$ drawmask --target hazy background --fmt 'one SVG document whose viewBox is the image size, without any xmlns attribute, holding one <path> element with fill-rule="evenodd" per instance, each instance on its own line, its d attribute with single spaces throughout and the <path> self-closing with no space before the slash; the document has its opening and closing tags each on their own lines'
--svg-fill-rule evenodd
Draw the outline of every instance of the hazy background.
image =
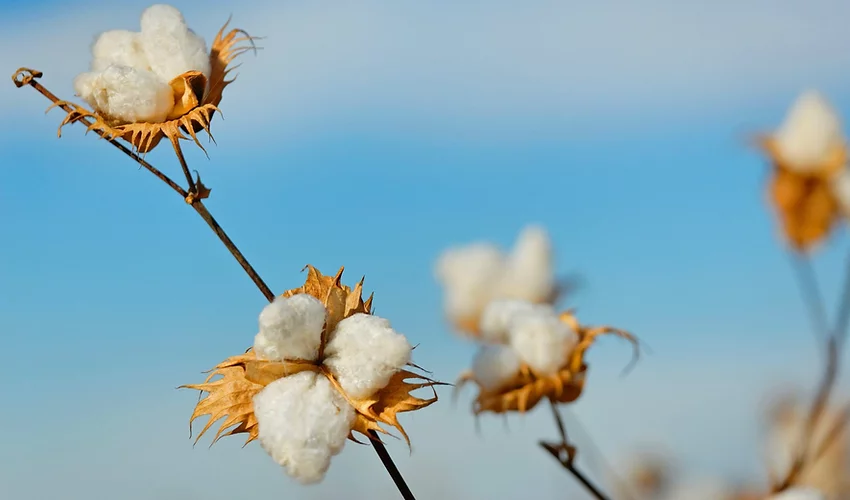
<svg viewBox="0 0 850 500">
<path fill-rule="evenodd" d="M 811 388 L 818 372 L 816 352 L 790 267 L 762 198 L 766 164 L 747 144 L 749 134 L 775 126 L 798 91 L 816 86 L 850 117 L 849 3 L 843 0 L 579 1 L 284 1 L 274 2 L 174 2 L 194 29 L 210 40 L 232 12 L 233 25 L 265 37 L 259 57 L 244 55 L 238 81 L 226 90 L 209 160 L 189 146 L 188 160 L 213 190 L 208 206 L 276 293 L 300 285 L 307 262 L 329 273 L 344 265 L 349 283 L 365 274 L 378 312 L 419 346 L 414 360 L 448 382 L 468 365 L 474 347 L 453 336 L 441 315 L 441 293 L 432 276 L 433 261 L 445 247 L 486 238 L 508 246 L 525 223 L 542 223 L 552 232 L 560 272 L 581 272 L 587 285 L 568 301 L 588 323 L 609 323 L 633 330 L 653 349 L 628 377 L 619 377 L 630 356 L 628 345 L 606 339 L 591 350 L 588 390 L 571 411 L 588 435 L 576 430 L 584 466 L 598 477 L 606 470 L 586 435 L 613 464 L 642 446 L 664 447 L 682 459 L 692 475 L 761 480 L 759 412 L 770 391 L 783 387 Z M 398 498 L 372 449 L 348 445 L 320 486 L 302 487 L 284 475 L 255 443 L 241 450 L 242 438 L 227 438 L 209 450 L 207 437 L 193 450 L 186 425 L 198 395 L 174 387 L 202 380 L 202 371 L 250 346 L 264 299 L 205 225 L 182 200 L 111 147 L 76 125 L 55 139 L 62 112 L 43 113 L 49 101 L 6 80 L 0 87 L 0 429 L 0 499 L 230 499 L 258 495 L 280 498 Z M 585 498 L 575 484 L 535 443 L 556 433 L 544 407 L 523 418 L 482 417 L 480 436 L 468 411 L 471 390 L 454 407 L 445 388 L 437 405 L 401 418 L 414 443 L 412 456 L 402 442 L 388 447 L 419 498 Z M 101 30 L 134 29 L 147 2 L 0 2 L 0 67 L 8 76 L 21 65 L 44 71 L 43 84 L 62 97 L 73 98 L 72 78 L 88 68 L 90 43 Z M 819 255 L 818 268 L 830 306 L 837 302 L 844 238 Z M 174 155 L 165 144 L 147 158 L 179 179 Z"/>
</svg>

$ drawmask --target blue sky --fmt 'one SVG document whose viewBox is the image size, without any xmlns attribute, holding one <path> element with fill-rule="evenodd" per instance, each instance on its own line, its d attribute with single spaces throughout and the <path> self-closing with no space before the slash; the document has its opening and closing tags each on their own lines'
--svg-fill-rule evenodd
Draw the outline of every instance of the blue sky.
<svg viewBox="0 0 850 500">
<path fill-rule="evenodd" d="M 773 127 L 798 92 L 811 86 L 823 90 L 846 117 L 850 114 L 846 52 L 850 37 L 842 25 L 850 6 L 838 1 L 641 2 L 523 2 L 364 2 L 177 3 L 194 29 L 210 38 L 231 12 L 234 25 L 267 37 L 258 56 L 244 57 L 238 81 L 226 90 L 209 160 L 194 150 L 187 157 L 213 191 L 208 206 L 276 293 L 300 285 L 307 262 L 329 273 L 344 264 L 351 283 L 364 274 L 378 311 L 418 345 L 415 361 L 449 382 L 468 364 L 473 347 L 453 336 L 441 316 L 441 296 L 431 270 L 438 253 L 448 246 L 485 239 L 509 246 L 523 224 L 542 223 L 553 236 L 560 271 L 581 273 L 586 286 L 568 301 L 588 323 L 609 323 L 633 330 L 653 349 L 628 377 L 618 376 L 629 357 L 628 345 L 605 340 L 592 350 L 589 390 L 570 411 L 612 463 L 644 445 L 661 446 L 683 459 L 693 474 L 760 478 L 758 417 L 763 399 L 778 387 L 810 387 L 817 372 L 815 350 L 791 271 L 763 201 L 764 161 L 746 145 L 749 134 Z M 74 127 L 55 138 L 61 112 L 42 113 L 48 102 L 30 89 L 15 89 L 10 82 L 0 87 L 0 145 L 5 157 L 0 173 L 0 326 L 3 354 L 0 465 L 0 497 L 19 498 L 225 499 L 249 491 L 306 499 L 333 498 L 339 493 L 395 499 L 388 478 L 369 448 L 348 445 L 323 484 L 305 489 L 288 480 L 256 445 L 241 449 L 239 438 L 192 448 L 186 424 L 197 396 L 174 387 L 202 379 L 201 371 L 250 345 L 264 300 L 206 226 L 184 202 L 118 152 Z M 454 408 L 446 389 L 439 404 L 403 419 L 415 448 L 392 442 L 390 451 L 420 497 L 513 498 L 531 490 L 541 498 L 559 498 L 574 485 L 533 443 L 555 433 L 546 411 L 511 419 L 508 433 L 498 418 L 483 417 L 480 437 L 467 410 L 469 394 Z M 1 2 L 0 39 L 13 48 L 0 54 L 6 72 L 29 65 L 45 72 L 44 85 L 71 99 L 71 79 L 87 67 L 89 44 L 100 30 L 136 27 L 144 2 L 92 2 L 72 4 Z M 844 235 L 819 254 L 817 266 L 830 305 L 838 298 Z M 148 160 L 179 178 L 173 155 L 162 146 Z M 588 469 L 603 474 L 590 449 L 584 455 Z"/>
</svg>

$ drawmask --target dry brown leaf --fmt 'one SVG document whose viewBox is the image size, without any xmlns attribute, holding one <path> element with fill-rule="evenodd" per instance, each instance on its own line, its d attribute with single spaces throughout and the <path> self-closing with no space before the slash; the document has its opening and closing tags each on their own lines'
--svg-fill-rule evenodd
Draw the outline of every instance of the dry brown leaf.
<svg viewBox="0 0 850 500">
<path fill-rule="evenodd" d="M 371 438 L 369 431 L 389 434 L 380 424 L 397 429 L 409 445 L 409 438 L 397 419 L 397 414 L 422 409 L 437 401 L 437 395 L 427 399 L 415 397 L 411 393 L 419 389 L 445 385 L 409 370 L 401 370 L 392 377 L 386 386 L 369 398 L 353 399 L 345 393 L 330 371 L 323 366 L 323 351 L 329 335 L 341 320 L 357 313 L 370 314 L 372 297 L 364 302 L 362 298 L 363 278 L 353 289 L 341 283 L 343 267 L 333 276 L 325 276 L 312 266 L 307 265 L 308 274 L 304 286 L 284 292 L 283 297 L 304 293 L 319 299 L 329 311 L 322 337 L 322 343 L 317 361 L 289 360 L 281 362 L 258 359 L 253 351 L 229 358 L 215 367 L 205 382 L 181 387 L 207 392 L 207 396 L 199 401 L 190 420 L 190 425 L 197 417 L 209 415 L 210 420 L 197 437 L 196 442 L 216 421 L 224 419 L 212 443 L 224 436 L 242 433 L 249 434 L 246 444 L 258 437 L 258 424 L 253 412 L 253 397 L 269 384 L 281 378 L 304 371 L 311 371 L 325 376 L 357 412 L 349 439 L 356 442 L 352 432 L 358 432 Z M 410 368 L 419 368 L 411 364 Z"/>
<path fill-rule="evenodd" d="M 147 123 L 143 122 L 124 124 L 117 123 L 109 117 L 88 110 L 78 105 L 64 101 L 59 101 L 50 106 L 48 110 L 56 106 L 67 105 L 73 109 L 60 124 L 58 134 L 61 138 L 61 128 L 86 117 L 94 121 L 87 129 L 102 131 L 107 139 L 122 138 L 131 144 L 137 153 L 144 154 L 155 148 L 163 138 L 169 139 L 178 156 L 182 156 L 179 141 L 191 138 L 200 149 L 206 152 L 196 136 L 198 132 L 204 131 L 212 138 L 210 131 L 210 122 L 222 98 L 222 92 L 234 79 L 226 80 L 227 76 L 235 67 L 227 67 L 238 55 L 255 48 L 253 42 L 256 38 L 249 35 L 242 30 L 235 29 L 223 34 L 229 23 L 229 19 L 214 38 L 210 53 L 211 73 L 208 81 L 201 73 L 194 71 L 187 72 L 171 81 L 171 86 L 175 93 L 175 107 L 165 123 Z"/>
<path fill-rule="evenodd" d="M 522 413 L 530 410 L 545 398 L 559 403 L 569 403 L 578 399 L 583 391 L 587 369 L 584 357 L 587 350 L 599 336 L 610 334 L 626 339 L 633 344 L 635 360 L 639 352 L 637 339 L 626 331 L 607 326 L 589 327 L 580 325 L 571 310 L 560 314 L 560 319 L 571 327 L 579 335 L 579 341 L 569 355 L 563 368 L 553 375 L 543 376 L 538 375 L 527 365 L 523 363 L 515 377 L 496 390 L 485 390 L 479 386 L 479 392 L 473 403 L 473 413 L 477 415 L 484 412 L 504 413 L 514 411 Z M 475 381 L 473 373 L 468 371 L 461 375 L 456 384 L 457 391 L 466 383 Z"/>
<path fill-rule="evenodd" d="M 833 190 L 832 183 L 833 177 L 847 164 L 848 156 L 846 148 L 839 148 L 834 151 L 821 167 L 806 174 L 799 173 L 789 166 L 780 153 L 774 140 L 768 137 L 759 139 L 759 145 L 771 159 L 774 167 L 768 188 L 768 200 L 777 212 L 782 234 L 796 251 L 805 252 L 828 237 L 841 218 L 840 206 Z"/>
</svg>

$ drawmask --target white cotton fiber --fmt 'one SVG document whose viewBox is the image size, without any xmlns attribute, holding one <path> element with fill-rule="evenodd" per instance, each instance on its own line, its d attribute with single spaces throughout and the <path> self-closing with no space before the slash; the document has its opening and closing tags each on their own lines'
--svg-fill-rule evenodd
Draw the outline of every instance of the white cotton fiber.
<svg viewBox="0 0 850 500">
<path fill-rule="evenodd" d="M 334 388 L 326 377 L 312 372 L 302 372 L 273 381 L 253 398 L 254 413 L 258 421 L 259 439 L 261 446 L 277 463 L 285 468 L 288 474 L 304 484 L 316 483 L 322 480 L 330 465 L 331 457 L 339 453 L 343 448 L 355 417 L 355 411 Z"/>
<path fill-rule="evenodd" d="M 531 310 L 517 312 L 512 318 L 509 328 L 510 334 L 510 345 L 517 353 L 520 359 L 526 363 L 537 373 L 541 375 L 550 375 L 556 373 L 565 363 L 569 354 L 578 342 L 578 334 L 559 319 L 557 314 L 551 306 L 539 306 Z"/>
<path fill-rule="evenodd" d="M 527 226 L 521 232 L 507 261 L 500 281 L 498 293 L 499 297 L 510 297 L 523 299 L 533 302 L 546 302 L 554 292 L 555 282 L 551 243 L 545 230 L 538 226 Z"/>
<path fill-rule="evenodd" d="M 800 488 L 793 488 L 769 497 L 768 500 L 826 500 L 826 496 L 815 488 L 798 487 Z"/>
<path fill-rule="evenodd" d="M 142 47 L 139 33 L 123 30 L 111 30 L 103 33 L 98 37 L 92 48 L 93 61 L 91 67 L 92 71 L 103 71 L 110 65 L 127 66 L 142 71 L 150 71 L 150 67 Z"/>
<path fill-rule="evenodd" d="M 300 359 L 314 361 L 318 355 L 322 332 L 327 315 L 326 309 L 319 300 L 309 294 L 298 294 L 288 298 L 279 296 L 262 310 L 259 316 L 259 331 L 255 338 L 254 349 L 258 356 L 265 359 Z"/>
<path fill-rule="evenodd" d="M 143 50 L 149 62 L 152 71 L 167 82 L 187 71 L 193 70 L 203 72 L 209 79 L 210 73 L 210 62 L 206 44 L 203 38 L 199 36 L 189 29 L 182 14 L 174 7 L 162 4 L 158 4 L 150 7 L 144 11 L 141 17 L 141 40 Z"/>
<path fill-rule="evenodd" d="M 444 306 L 448 316 L 455 320 L 477 316 L 491 298 L 497 280 L 504 267 L 504 257 L 501 251 L 493 245 L 480 243 L 461 248 L 450 249 L 444 252 L 438 260 L 436 267 L 437 278 L 445 288 Z"/>
<path fill-rule="evenodd" d="M 487 304 L 483 311 L 479 322 L 479 326 L 482 340 L 494 343 L 507 343 L 509 336 L 508 328 L 513 316 L 519 312 L 533 309 L 536 306 L 524 300 L 510 299 L 497 299 Z"/>
<path fill-rule="evenodd" d="M 370 396 L 387 385 L 391 377 L 401 369 L 410 361 L 412 348 L 406 338 L 392 329 L 389 320 L 363 313 L 354 315 L 339 322 L 326 347 L 324 364 L 329 368 L 345 392 L 350 396 L 356 398 L 364 398 Z"/>
<path fill-rule="evenodd" d="M 500 345 L 482 345 L 473 360 L 472 369 L 476 381 L 484 390 L 497 390 L 518 373 L 521 362 L 515 351 L 508 346 Z"/>
<path fill-rule="evenodd" d="M 779 152 L 789 167 L 801 172 L 811 171 L 818 168 L 835 148 L 842 146 L 844 141 L 840 119 L 829 103 L 816 91 L 807 91 L 798 98 L 789 111 L 785 121 L 775 135 L 776 142 Z"/>
<path fill-rule="evenodd" d="M 163 122 L 173 106 L 173 93 L 170 87 L 158 79 L 153 74 L 125 66 L 109 65 L 103 72 L 83 73 L 75 79 L 74 84 L 76 93 L 89 104 L 103 114 L 116 121 L 126 123 L 139 121 L 152 122 Z"/>
</svg>

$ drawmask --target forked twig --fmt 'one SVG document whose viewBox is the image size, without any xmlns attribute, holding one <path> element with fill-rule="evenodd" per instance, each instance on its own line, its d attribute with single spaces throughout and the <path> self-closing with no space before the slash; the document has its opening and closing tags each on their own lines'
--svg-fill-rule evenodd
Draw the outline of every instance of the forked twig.
<svg viewBox="0 0 850 500">
<path fill-rule="evenodd" d="M 201 181 L 194 182 L 188 172 L 188 168 L 178 146 L 175 146 L 182 169 L 187 178 L 189 190 L 184 189 L 166 175 L 128 148 L 101 130 L 94 129 L 99 135 L 157 177 L 183 198 L 201 217 L 218 237 L 269 302 L 274 301 L 275 295 L 254 269 L 204 205 L 198 192 L 202 186 Z M 411 491 L 377 434 L 369 430 L 370 440 L 377 454 L 402 496 L 406 500 L 416 500 Z M 60 100 L 36 80 L 44 75 L 41 71 L 21 67 L 11 78 L 18 88 L 29 85 L 67 113 L 71 113 L 75 110 L 65 102 Z M 84 116 L 75 117 L 74 122 L 80 122 L 90 128 L 92 122 Z"/>
</svg>

